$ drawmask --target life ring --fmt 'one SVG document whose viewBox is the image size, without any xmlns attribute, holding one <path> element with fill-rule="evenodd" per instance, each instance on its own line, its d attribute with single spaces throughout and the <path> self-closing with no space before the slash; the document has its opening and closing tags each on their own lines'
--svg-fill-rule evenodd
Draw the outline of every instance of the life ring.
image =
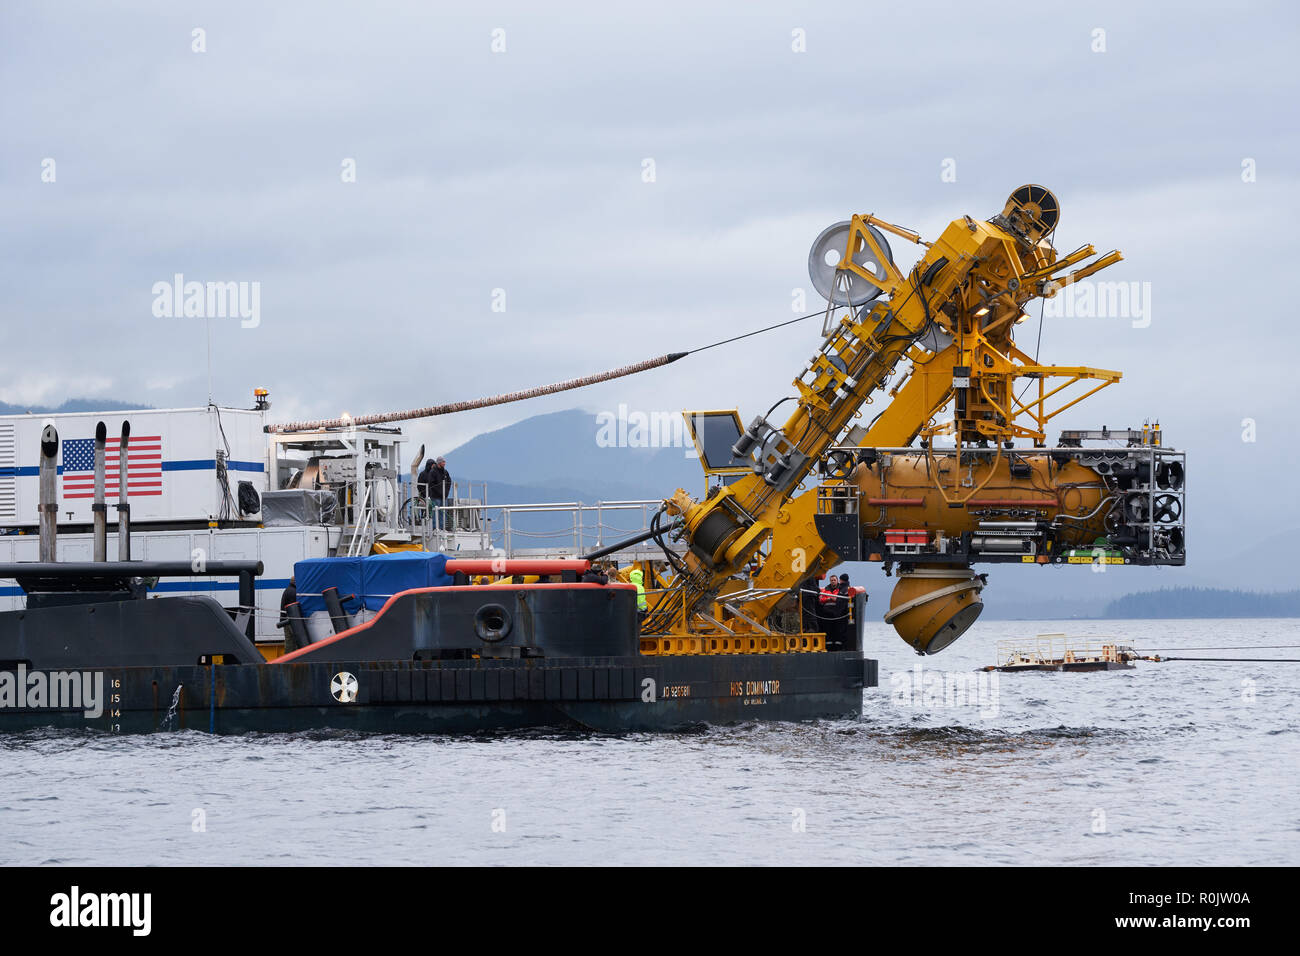
<svg viewBox="0 0 1300 956">
<path fill-rule="evenodd" d="M 510 612 L 501 604 L 492 603 L 481 606 L 477 611 L 474 618 L 474 625 L 476 634 L 479 639 L 487 643 L 494 643 L 503 640 L 511 633 L 513 622 Z"/>
</svg>

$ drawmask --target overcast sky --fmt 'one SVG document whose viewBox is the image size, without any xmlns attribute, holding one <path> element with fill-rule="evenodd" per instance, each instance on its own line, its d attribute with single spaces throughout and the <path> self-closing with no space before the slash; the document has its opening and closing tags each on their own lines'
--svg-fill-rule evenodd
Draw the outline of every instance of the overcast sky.
<svg viewBox="0 0 1300 956">
<path fill-rule="evenodd" d="M 1136 328 L 1131 318 L 1052 319 L 1042 332 L 1043 361 L 1123 369 L 1126 380 L 1076 409 L 1067 426 L 1126 425 L 1159 416 L 1169 441 L 1195 453 L 1190 487 L 1219 497 L 1214 532 L 1249 521 L 1252 532 L 1300 523 L 1288 498 L 1295 467 L 1298 321 L 1293 284 L 1298 181 L 1296 105 L 1300 22 L 1293 4 L 989 4 L 745 3 L 739 15 L 707 3 L 584 6 L 426 3 L 5 4 L 0 16 L 0 301 L 6 332 L 0 400 L 34 404 L 105 395 L 158 406 L 199 406 L 208 399 L 204 320 L 154 317 L 154 283 L 172 279 L 260 283 L 260 325 L 213 320 L 213 381 L 218 402 L 246 406 L 255 385 L 270 387 L 277 418 L 359 413 L 451 401 L 548 382 L 706 343 L 791 317 L 793 289 L 808 289 L 807 247 L 823 226 L 868 211 L 934 236 L 951 218 L 996 214 L 1012 188 L 1029 181 L 1051 186 L 1063 205 L 1056 245 L 1122 249 L 1127 259 L 1105 277 L 1150 284 L 1150 325 Z M 739 406 L 747 418 L 781 397 L 820 338 L 812 321 L 631 379 L 535 402 L 461 415 L 414 429 L 436 451 L 535 413 L 563 408 L 668 410 Z M 1235 484 L 1245 475 L 1278 493 L 1270 503 Z M 894 258 L 910 265 L 917 250 L 897 239 Z M 1256 420 L 1258 441 L 1241 441 L 1245 418 Z M 505 312 L 492 311 L 494 290 L 504 290 Z"/>
</svg>

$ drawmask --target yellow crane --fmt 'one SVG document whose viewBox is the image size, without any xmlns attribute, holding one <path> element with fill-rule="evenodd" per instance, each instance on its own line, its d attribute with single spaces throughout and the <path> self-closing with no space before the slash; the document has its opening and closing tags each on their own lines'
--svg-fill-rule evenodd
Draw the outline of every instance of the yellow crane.
<svg viewBox="0 0 1300 956">
<path fill-rule="evenodd" d="M 825 340 L 794 381 L 794 409 L 781 425 L 768 420 L 781 402 L 742 430 L 735 410 L 685 412 L 707 475 L 716 482 L 701 501 L 679 488 L 665 503 L 654 530 L 665 550 L 666 566 L 642 565 L 652 592 L 642 629 L 645 652 L 688 639 L 776 636 L 772 613 L 785 596 L 848 557 L 879 561 L 900 573 L 887 620 L 921 653 L 933 653 L 955 640 L 979 615 L 984 578 L 970 569 L 973 562 L 1078 563 L 1078 550 L 1090 561 L 1182 564 L 1182 454 L 1160 448 L 1158 429 L 1122 433 L 1128 449 L 1117 455 L 1083 447 L 1082 441 L 1048 450 L 1046 428 L 1055 416 L 1122 377 L 1116 370 L 1042 364 L 1015 345 L 1014 330 L 1028 318 L 1028 305 L 1123 259 L 1117 250 L 1098 257 L 1090 244 L 1060 256 L 1050 240 L 1060 216 L 1056 197 L 1044 187 L 1029 184 L 1014 191 L 1000 213 L 983 222 L 967 216 L 952 221 L 935 241 L 871 215 L 856 215 L 823 231 L 810 252 L 810 277 L 828 303 Z M 919 245 L 924 253 L 906 273 L 895 264 L 886 233 Z M 854 425 L 866 405 L 889 401 L 866 425 Z M 790 639 L 789 649 L 820 648 L 822 643 Z M 951 421 L 933 420 L 949 403 L 955 407 Z M 821 485 L 805 487 L 817 470 Z"/>
</svg>

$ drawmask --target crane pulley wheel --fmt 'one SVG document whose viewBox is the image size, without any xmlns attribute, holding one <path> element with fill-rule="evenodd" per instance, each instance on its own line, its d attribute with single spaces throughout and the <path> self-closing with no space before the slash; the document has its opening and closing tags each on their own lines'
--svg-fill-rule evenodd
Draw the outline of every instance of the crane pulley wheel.
<svg viewBox="0 0 1300 956">
<path fill-rule="evenodd" d="M 851 229 L 851 221 L 842 221 L 826 228 L 821 232 L 812 245 L 809 256 L 809 274 L 815 290 L 835 306 L 861 306 L 877 298 L 882 290 L 855 273 L 837 268 L 846 251 Z M 888 271 L 868 244 L 859 238 L 858 242 L 861 248 L 854 252 L 851 258 L 856 265 L 883 281 Z M 892 251 L 883 233 L 873 226 L 866 225 L 871 235 L 890 263 L 893 261 Z"/>
</svg>

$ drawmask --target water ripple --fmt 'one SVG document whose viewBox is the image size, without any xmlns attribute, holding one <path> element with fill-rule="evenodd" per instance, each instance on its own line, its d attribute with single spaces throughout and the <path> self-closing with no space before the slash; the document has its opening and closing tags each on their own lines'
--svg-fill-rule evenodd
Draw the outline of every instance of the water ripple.
<svg viewBox="0 0 1300 956">
<path fill-rule="evenodd" d="M 911 696 L 916 660 L 882 625 L 871 634 L 881 660 L 881 688 L 866 691 L 861 719 L 694 728 L 679 734 L 595 734 L 550 730 L 451 737 L 371 736 L 342 731 L 215 738 L 192 729 L 130 738 L 83 731 L 34 730 L 0 739 L 0 862 L 38 865 L 185 864 L 646 863 L 1111 865 L 1164 863 L 1293 865 L 1300 861 L 1300 791 L 1294 770 L 1300 760 L 1300 693 L 1287 677 L 1258 664 L 1147 664 L 1123 673 L 998 675 L 996 701 L 955 702 Z M 1100 628 L 1140 644 L 1285 643 L 1292 622 L 1105 622 Z M 981 622 L 970 635 L 939 657 L 923 660 L 925 672 L 966 674 L 988 662 L 995 639 L 1061 627 Z"/>
</svg>

